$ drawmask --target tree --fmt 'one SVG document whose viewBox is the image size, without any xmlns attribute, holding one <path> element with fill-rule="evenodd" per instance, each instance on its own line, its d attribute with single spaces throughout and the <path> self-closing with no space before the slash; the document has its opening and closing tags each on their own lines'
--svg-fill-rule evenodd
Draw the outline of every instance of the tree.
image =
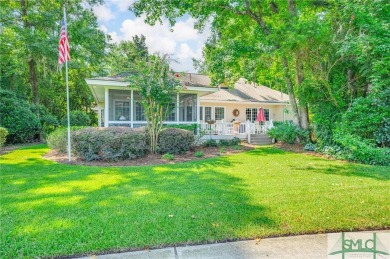
<svg viewBox="0 0 390 259">
<path fill-rule="evenodd" d="M 148 54 L 148 49 L 145 42 L 145 36 L 143 35 L 139 36 L 134 36 L 132 41 L 122 41 L 118 44 L 115 43 L 110 45 L 108 53 L 106 56 L 106 68 L 107 72 L 111 75 L 117 74 L 121 72 L 128 72 L 132 69 L 132 65 L 137 59 L 142 58 L 147 58 Z"/>
<path fill-rule="evenodd" d="M 163 121 L 166 120 L 168 115 L 173 108 L 171 104 L 173 102 L 172 95 L 174 93 L 178 90 L 181 85 L 177 77 L 178 75 L 170 71 L 168 56 L 164 55 L 153 54 L 145 58 L 137 59 L 134 65 L 134 69 L 128 78 L 130 85 L 137 87 L 142 99 L 142 104 L 144 108 L 145 115 L 147 122 L 147 129 L 150 139 L 150 148 L 151 153 L 156 153 L 158 138 L 163 126 Z"/>
<path fill-rule="evenodd" d="M 0 1 L 1 44 L 0 51 L 1 87 L 13 91 L 29 100 L 35 104 L 41 104 L 48 108 L 50 112 L 60 118 L 64 115 L 66 104 L 65 94 L 65 83 L 62 75 L 57 73 L 58 45 L 60 25 L 63 15 L 63 6 L 67 7 L 68 32 L 71 50 L 71 60 L 69 64 L 69 82 L 71 102 L 70 106 L 72 110 L 81 110 L 90 111 L 93 99 L 86 83 L 81 79 L 102 72 L 101 67 L 106 44 L 104 33 L 98 27 L 96 18 L 92 11 L 84 7 L 83 2 L 92 6 L 102 1 L 96 0 L 90 0 L 86 1 L 76 0 L 69 4 L 65 1 L 48 0 L 42 1 L 20 0 L 22 1 Z"/>
<path fill-rule="evenodd" d="M 132 9 L 137 15 L 146 14 L 146 21 L 152 24 L 161 20 L 161 13 L 173 24 L 176 18 L 186 13 L 198 19 L 197 27 L 201 28 L 212 16 L 212 27 L 214 35 L 205 49 L 205 63 L 215 83 L 236 81 L 239 77 L 244 76 L 252 81 L 257 82 L 271 69 L 280 77 L 276 80 L 272 80 L 272 84 L 278 83 L 279 87 L 287 90 L 293 110 L 297 117 L 301 127 L 306 128 L 308 124 L 308 118 L 307 103 L 305 98 L 300 98 L 299 93 L 304 80 L 304 71 L 302 66 L 304 55 L 302 54 L 307 46 L 307 42 L 313 35 L 307 30 L 303 33 L 304 29 L 311 29 L 317 24 L 312 21 L 319 20 L 315 13 L 320 13 L 324 7 L 321 1 L 296 1 L 292 0 L 268 1 L 247 0 L 243 1 L 228 1 L 224 0 L 214 1 L 197 1 L 191 0 L 176 2 L 151 0 L 153 1 L 140 0 L 133 4 Z M 283 84 L 279 78 L 283 78 Z"/>
</svg>

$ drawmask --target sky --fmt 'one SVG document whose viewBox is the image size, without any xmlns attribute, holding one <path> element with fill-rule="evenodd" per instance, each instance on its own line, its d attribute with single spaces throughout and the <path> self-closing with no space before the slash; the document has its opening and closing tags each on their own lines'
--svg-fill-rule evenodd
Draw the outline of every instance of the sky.
<svg viewBox="0 0 390 259">
<path fill-rule="evenodd" d="M 210 28 L 208 25 L 201 34 L 193 28 L 195 20 L 187 15 L 178 19 L 176 25 L 171 27 L 166 19 L 163 19 L 163 24 L 161 25 L 158 23 L 154 26 L 147 25 L 144 21 L 144 17 L 137 17 L 127 8 L 136 0 L 106 0 L 105 4 L 93 7 L 94 12 L 97 17 L 101 30 L 112 36 L 112 42 L 119 42 L 125 40 L 132 40 L 132 36 L 144 34 L 146 38 L 146 43 L 150 53 L 158 52 L 171 55 L 172 58 L 178 62 L 171 62 L 171 68 L 178 72 L 196 72 L 193 66 L 192 58 L 198 59 L 202 59 L 202 49 L 207 39 L 210 35 Z"/>
</svg>

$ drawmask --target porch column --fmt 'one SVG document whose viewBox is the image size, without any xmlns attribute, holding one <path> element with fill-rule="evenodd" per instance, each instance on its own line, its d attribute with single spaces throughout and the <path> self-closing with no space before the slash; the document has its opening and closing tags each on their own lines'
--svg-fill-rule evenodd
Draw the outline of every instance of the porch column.
<svg viewBox="0 0 390 259">
<path fill-rule="evenodd" d="M 134 112 L 133 97 L 133 90 L 131 90 L 131 94 L 130 105 L 131 109 L 130 107 L 130 114 L 131 128 L 133 128 L 133 116 Z"/>
<path fill-rule="evenodd" d="M 178 125 L 179 123 L 179 110 L 180 112 L 179 103 L 180 105 L 179 100 L 179 93 L 177 93 L 176 108 L 176 121 Z"/>
<path fill-rule="evenodd" d="M 197 128 L 196 126 L 197 131 L 197 135 L 201 134 L 200 133 L 200 97 L 198 92 L 197 94 L 197 107 L 196 112 L 197 112 L 196 114 L 197 118 L 196 117 L 197 124 Z"/>
<path fill-rule="evenodd" d="M 98 107 L 98 112 L 97 110 L 98 116 L 98 127 L 101 127 L 102 118 L 101 117 L 101 109 L 102 108 Z"/>
<path fill-rule="evenodd" d="M 104 114 L 105 118 L 104 123 L 104 127 L 108 127 L 109 113 L 109 91 L 106 87 L 105 89 L 105 110 Z"/>
<path fill-rule="evenodd" d="M 247 137 L 248 139 L 247 141 L 250 145 L 251 141 L 251 134 L 250 123 L 247 119 L 246 123 L 246 127 Z"/>
</svg>

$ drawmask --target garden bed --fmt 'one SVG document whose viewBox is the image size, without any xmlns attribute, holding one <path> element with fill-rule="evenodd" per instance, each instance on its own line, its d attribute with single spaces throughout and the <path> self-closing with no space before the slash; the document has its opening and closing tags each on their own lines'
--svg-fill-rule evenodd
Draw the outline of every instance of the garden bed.
<svg viewBox="0 0 390 259">
<path fill-rule="evenodd" d="M 67 154 L 63 154 L 53 150 L 50 151 L 45 155 L 43 157 L 50 160 L 61 163 L 84 165 L 99 166 L 138 166 L 151 165 L 168 164 L 172 164 L 197 160 L 214 157 L 223 156 L 231 154 L 238 153 L 248 150 L 254 149 L 256 146 L 244 144 L 239 146 L 239 148 L 235 147 L 206 147 L 202 146 L 196 147 L 192 150 L 180 155 L 175 155 L 173 160 L 166 160 L 162 158 L 162 155 L 158 154 L 149 154 L 143 157 L 135 159 L 109 162 L 103 161 L 86 161 L 79 158 L 75 156 L 72 156 L 72 161 L 69 163 Z M 200 151 L 204 153 L 202 157 L 195 157 L 195 153 Z"/>
</svg>

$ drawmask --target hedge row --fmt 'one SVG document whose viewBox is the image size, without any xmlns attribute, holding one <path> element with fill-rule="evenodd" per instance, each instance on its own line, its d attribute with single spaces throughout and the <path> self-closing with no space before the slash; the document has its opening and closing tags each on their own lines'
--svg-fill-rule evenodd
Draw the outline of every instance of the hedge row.
<svg viewBox="0 0 390 259">
<path fill-rule="evenodd" d="M 96 160 L 113 161 L 129 159 L 133 159 L 144 156 L 148 153 L 150 146 L 148 142 L 149 138 L 145 128 L 112 127 L 106 128 L 93 128 L 72 128 L 71 139 L 72 137 L 72 150 L 74 154 L 87 161 Z M 158 144 L 158 152 L 162 154 L 165 153 L 178 154 L 188 151 L 192 146 L 194 142 L 194 134 L 190 131 L 172 128 L 166 128 L 160 134 Z M 49 135 L 48 140 L 49 147 L 62 153 L 65 153 L 67 149 L 67 132 L 66 128 L 61 128 Z"/>
<path fill-rule="evenodd" d="M 145 129 L 137 129 L 122 127 L 113 127 L 111 128 L 87 128 L 75 131 L 72 135 L 72 146 L 74 153 L 88 161 L 94 160 L 117 161 L 117 160 L 132 159 L 144 156 L 148 152 L 147 137 Z"/>
</svg>

